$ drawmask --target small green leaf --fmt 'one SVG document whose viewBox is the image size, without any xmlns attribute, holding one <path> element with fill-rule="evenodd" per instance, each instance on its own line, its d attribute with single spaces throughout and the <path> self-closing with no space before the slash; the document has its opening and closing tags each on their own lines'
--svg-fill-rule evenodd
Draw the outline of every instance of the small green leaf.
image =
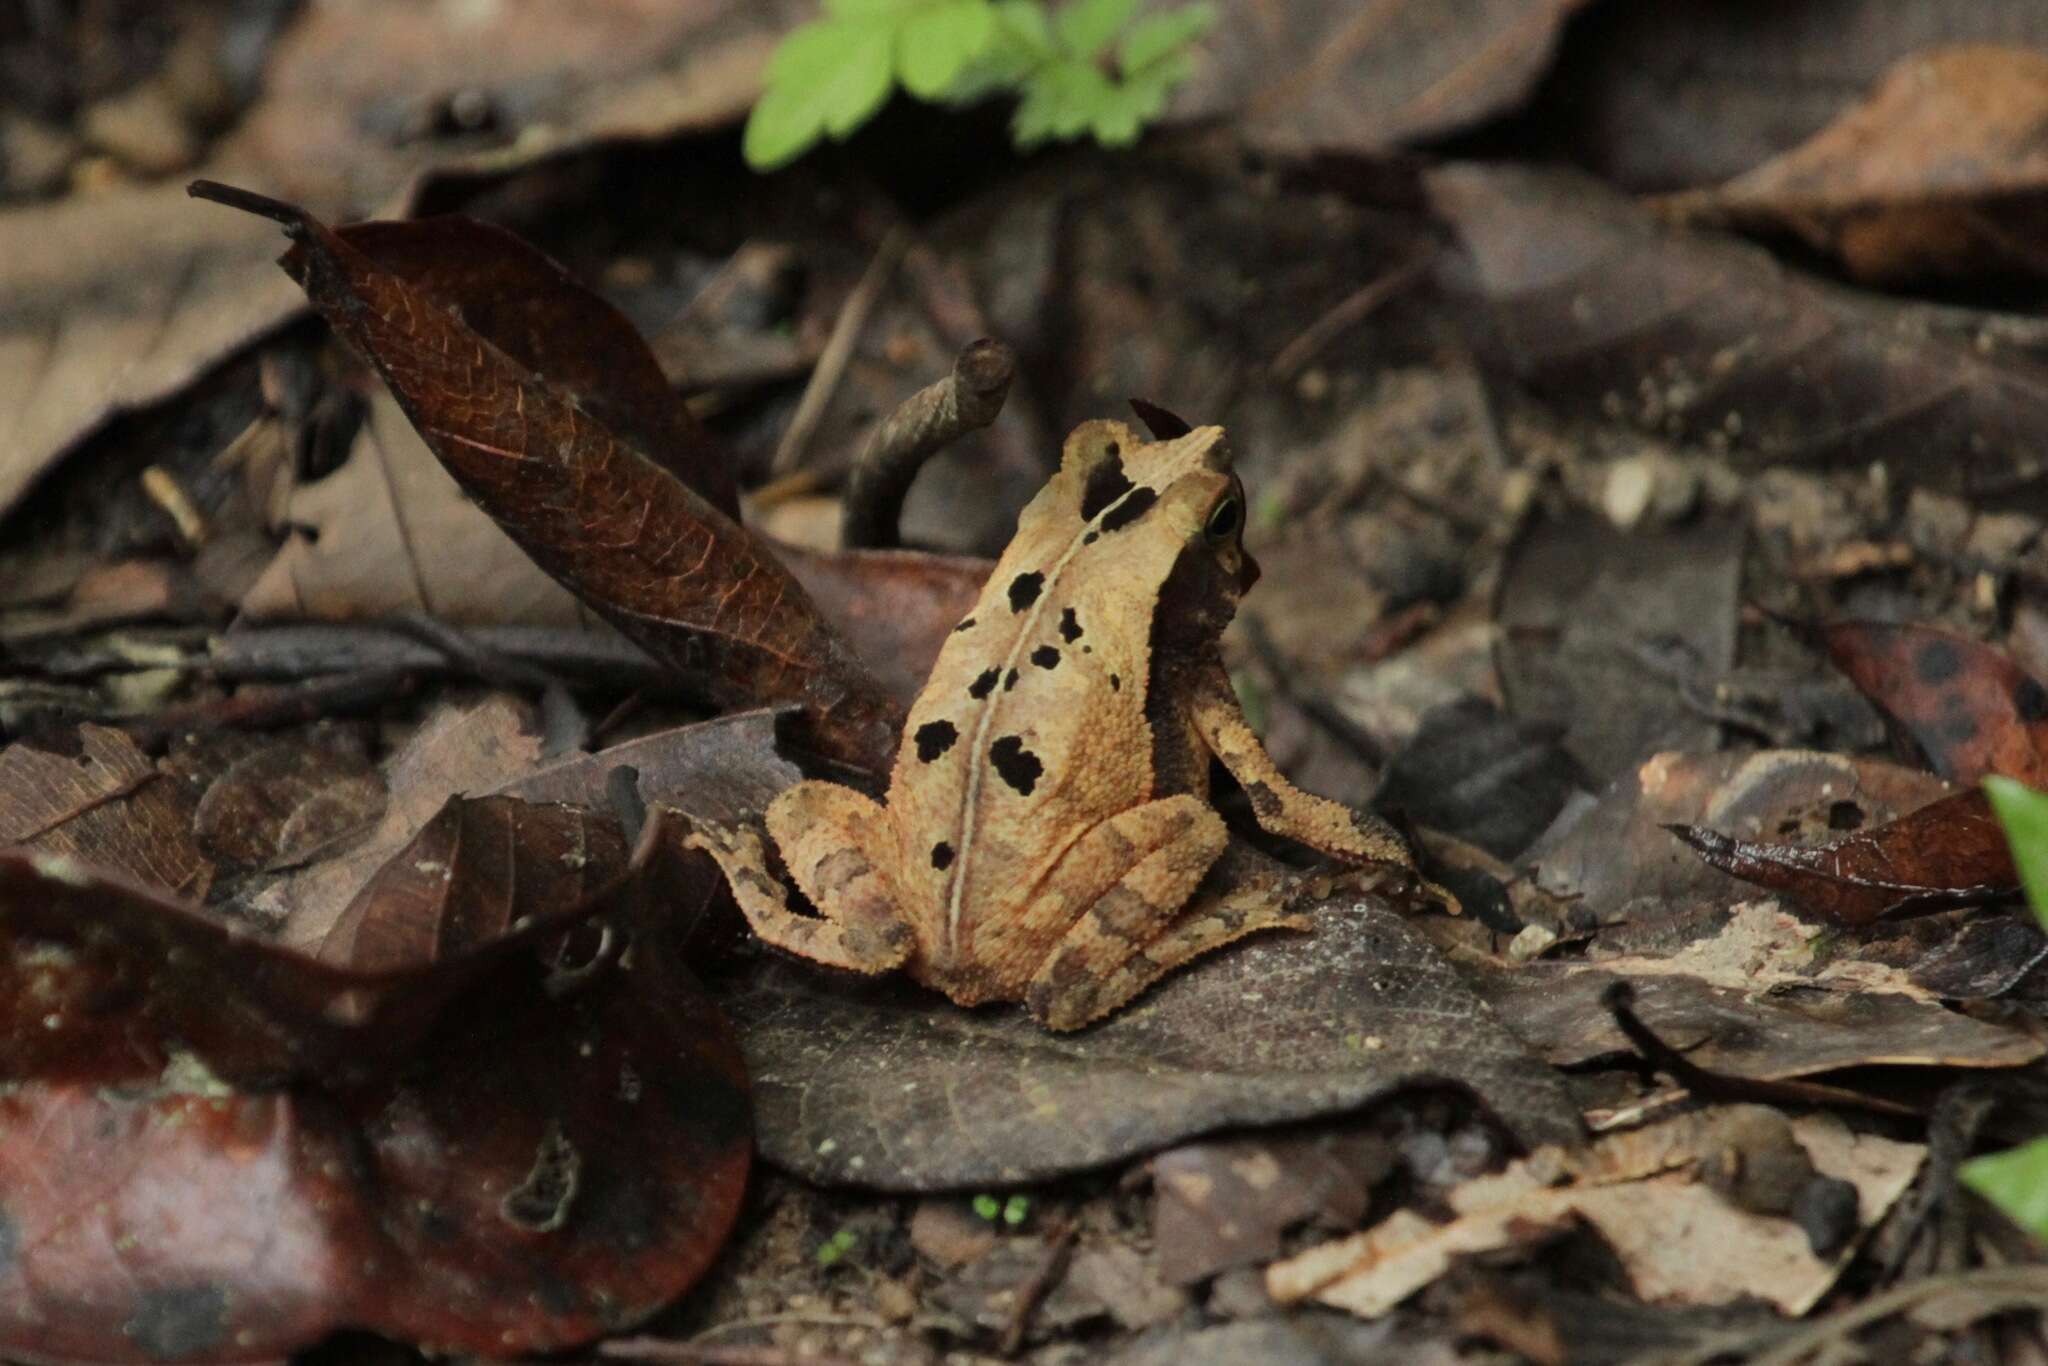
<svg viewBox="0 0 2048 1366">
<path fill-rule="evenodd" d="M 1137 0 L 1070 0 L 1055 14 L 1054 25 L 1060 42 L 1070 56 L 1082 59 L 1093 59 L 1126 27 L 1135 11 Z"/>
<path fill-rule="evenodd" d="M 1127 75 L 1139 71 L 1163 57 L 1181 50 L 1207 32 L 1215 23 L 1217 16 L 1215 6 L 1203 0 L 1178 9 L 1148 16 L 1132 26 L 1118 43 L 1118 66 Z"/>
<path fill-rule="evenodd" d="M 984 1221 L 993 1222 L 999 1217 L 1002 1209 L 1002 1202 L 993 1194 L 982 1194 L 973 1197 L 971 1204 L 974 1213 Z"/>
<path fill-rule="evenodd" d="M 995 30 L 996 17 L 986 0 L 950 0 L 946 3 L 919 11 L 900 27 L 896 37 L 897 73 L 906 89 L 921 99 L 934 99 L 945 93 L 967 66 L 987 48 Z"/>
<path fill-rule="evenodd" d="M 2005 831 L 2029 904 L 2044 927 L 2048 927 L 2048 794 L 2036 792 L 2008 777 L 1990 776 L 1984 779 L 1984 790 Z"/>
<path fill-rule="evenodd" d="M 743 152 L 750 165 L 763 170 L 774 169 L 796 158 L 826 133 L 841 138 L 865 121 L 885 102 L 892 84 L 891 51 L 894 23 L 862 19 L 832 19 L 805 25 L 789 33 L 770 59 L 767 73 L 768 87 L 751 113 L 743 138 Z"/>
<path fill-rule="evenodd" d="M 1005 37 L 1015 41 L 1041 59 L 1055 56 L 1055 42 L 1050 20 L 1041 0 L 1001 0 L 995 7 L 999 25 Z"/>
<path fill-rule="evenodd" d="M 1097 116 L 1115 96 L 1108 77 L 1087 62 L 1059 60 L 1037 70 L 1028 79 L 1013 122 L 1013 133 L 1021 145 L 1027 146 L 1053 139 L 1074 137 L 1087 130 Z"/>
<path fill-rule="evenodd" d="M 2037 1139 L 2018 1148 L 1969 1160 L 1960 1167 L 1962 1181 L 2039 1239 L 2048 1240 L 2048 1139 Z M 2039 794 L 2028 794 L 2040 801 Z"/>
<path fill-rule="evenodd" d="M 1005 1224 L 1014 1227 L 1022 1224 L 1028 1217 L 1031 1204 L 1030 1197 L 1022 1194 L 1015 1194 L 1010 1197 L 1003 1207 L 1002 1218 Z"/>
<path fill-rule="evenodd" d="M 829 1267 L 845 1258 L 857 1245 L 857 1235 L 853 1229 L 842 1227 L 817 1248 L 815 1255 L 818 1266 Z"/>
</svg>

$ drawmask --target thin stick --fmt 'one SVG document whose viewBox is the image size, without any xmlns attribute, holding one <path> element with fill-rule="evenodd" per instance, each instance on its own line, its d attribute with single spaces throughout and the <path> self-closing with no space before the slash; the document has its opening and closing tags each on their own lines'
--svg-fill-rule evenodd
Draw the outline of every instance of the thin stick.
<svg viewBox="0 0 2048 1366">
<path fill-rule="evenodd" d="M 842 543 L 845 548 L 891 548 L 898 544 L 901 507 L 917 471 L 927 459 L 967 433 L 989 426 L 1001 411 L 1015 372 L 1015 355 L 1002 342 L 982 337 L 960 350 L 949 376 L 915 393 L 879 424 L 849 473 L 842 522 Z"/>
<path fill-rule="evenodd" d="M 692 1366 L 854 1366 L 849 1357 L 802 1354 L 772 1346 L 724 1345 L 641 1337 L 611 1341 L 599 1345 L 600 1354 L 610 1358 L 667 1363 L 688 1363 Z"/>
<path fill-rule="evenodd" d="M 1077 1221 L 1068 1218 L 1052 1235 L 1045 1256 L 1031 1276 L 1018 1287 L 1011 1315 L 999 1346 L 1000 1355 L 1013 1356 L 1021 1349 L 1032 1317 L 1043 1300 L 1064 1274 L 1078 1230 Z"/>
<path fill-rule="evenodd" d="M 1337 303 L 1319 317 L 1280 350 L 1269 364 L 1269 372 L 1275 380 L 1286 382 L 1310 362 L 1332 341 L 1407 288 L 1431 265 L 1435 252 L 1426 252 L 1384 273 Z"/>
<path fill-rule="evenodd" d="M 911 239 L 907 229 L 892 228 L 842 307 L 802 396 L 770 464 L 771 474 L 782 475 L 793 470 L 800 461 L 838 386 L 869 316 L 895 272 Z"/>
</svg>

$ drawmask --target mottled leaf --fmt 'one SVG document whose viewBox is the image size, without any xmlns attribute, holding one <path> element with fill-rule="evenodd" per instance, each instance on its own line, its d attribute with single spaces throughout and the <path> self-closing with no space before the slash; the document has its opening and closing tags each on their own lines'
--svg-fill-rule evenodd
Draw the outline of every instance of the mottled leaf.
<svg viewBox="0 0 2048 1366">
<path fill-rule="evenodd" d="M 199 849 L 194 833 L 194 796 L 188 787 L 160 769 L 123 732 L 87 723 L 74 733 L 16 742 L 0 750 L 0 847 L 13 846 L 69 856 L 195 900 L 203 899 L 215 873 L 211 862 Z"/>
<path fill-rule="evenodd" d="M 1813 628 L 1832 662 L 1916 743 L 1936 773 L 1959 783 L 1973 783 L 1988 774 L 2001 774 L 2037 787 L 2048 786 L 2048 688 L 2019 667 L 2005 651 L 1951 631 L 1926 625 L 1844 621 Z"/>
</svg>

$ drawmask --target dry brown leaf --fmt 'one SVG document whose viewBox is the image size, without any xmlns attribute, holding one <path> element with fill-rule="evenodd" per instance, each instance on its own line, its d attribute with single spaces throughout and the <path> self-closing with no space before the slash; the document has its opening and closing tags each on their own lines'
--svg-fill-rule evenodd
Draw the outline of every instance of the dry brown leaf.
<svg viewBox="0 0 2048 1366">
<path fill-rule="evenodd" d="M 186 785 L 163 771 L 122 731 L 86 723 L 60 748 L 53 742 L 18 741 L 0 750 L 0 844 L 66 856 L 198 903 L 215 875 L 213 865 L 199 850 L 194 833 L 194 795 Z"/>
<path fill-rule="evenodd" d="M 2044 209 L 2039 197 L 2048 186 L 2048 150 L 2038 133 L 2048 114 L 2048 53 L 2016 48 L 1969 44 L 1917 53 L 1892 67 L 1867 98 L 1806 141 L 1712 190 L 1674 196 L 1661 207 L 1677 221 L 1790 231 L 1839 258 L 1851 275 L 1870 281 L 2048 272 L 2048 250 L 2039 241 Z"/>
<path fill-rule="evenodd" d="M 1824 1260 L 1812 1254 L 1805 1231 L 1789 1220 L 1746 1213 L 1679 1169 L 1699 1156 L 1692 1146 L 1708 1116 L 1679 1116 L 1642 1132 L 1602 1140 L 1578 1158 L 1545 1151 L 1459 1188 L 1447 1198 L 1455 1217 L 1443 1225 L 1402 1210 L 1363 1233 L 1309 1250 L 1267 1269 L 1267 1291 L 1282 1304 L 1313 1298 L 1368 1318 L 1380 1316 L 1447 1271 L 1458 1257 L 1531 1242 L 1580 1219 L 1593 1226 L 1616 1252 L 1640 1298 L 1667 1303 L 1724 1304 L 1749 1295 L 1773 1303 L 1788 1314 L 1804 1314 L 1826 1291 L 1850 1257 Z M 1925 1146 L 1852 1133 L 1831 1115 L 1809 1115 L 1793 1121 L 1793 1132 L 1821 1174 L 1855 1185 L 1863 1227 L 1874 1225 L 1909 1186 L 1925 1157 Z M 1552 1184 L 1567 1171 L 1577 1177 L 1576 1185 Z"/>
</svg>

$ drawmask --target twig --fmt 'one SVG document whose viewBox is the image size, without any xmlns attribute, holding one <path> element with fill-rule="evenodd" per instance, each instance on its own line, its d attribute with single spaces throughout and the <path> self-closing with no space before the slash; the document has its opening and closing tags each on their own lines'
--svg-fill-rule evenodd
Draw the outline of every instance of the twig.
<svg viewBox="0 0 2048 1366">
<path fill-rule="evenodd" d="M 415 671 L 379 669 L 324 678 L 299 686 L 269 690 L 248 690 L 213 701 L 170 708 L 155 715 L 123 723 L 140 746 L 149 750 L 184 732 L 228 728 L 261 729 L 305 723 L 338 713 L 367 709 L 409 694 L 421 681 Z"/>
<path fill-rule="evenodd" d="M 889 232 L 843 305 L 799 402 L 772 460 L 769 471 L 776 475 L 788 474 L 799 463 L 837 388 L 868 318 L 894 274 L 911 238 L 907 230 L 897 227 Z"/>
<path fill-rule="evenodd" d="M 967 433 L 989 426 L 1001 411 L 1015 372 L 1015 355 L 1002 342 L 982 337 L 960 350 L 949 376 L 916 392 L 879 424 L 849 473 L 842 523 L 842 543 L 845 548 L 890 548 L 898 545 L 901 506 L 917 471 L 927 459 Z"/>
<path fill-rule="evenodd" d="M 1337 303 L 1321 315 L 1282 348 L 1267 366 L 1274 381 L 1286 382 L 1316 357 L 1328 344 L 1407 288 L 1432 265 L 1435 251 L 1430 249 L 1389 270 Z"/>
<path fill-rule="evenodd" d="M 1070 1218 L 1063 1222 L 1052 1234 L 1044 1257 L 1032 1274 L 1018 1287 L 1010 1318 L 999 1345 L 999 1353 L 1006 1357 L 1013 1356 L 1021 1349 L 1032 1317 L 1043 1300 L 1064 1274 L 1078 1230 L 1078 1222 Z"/>
</svg>

